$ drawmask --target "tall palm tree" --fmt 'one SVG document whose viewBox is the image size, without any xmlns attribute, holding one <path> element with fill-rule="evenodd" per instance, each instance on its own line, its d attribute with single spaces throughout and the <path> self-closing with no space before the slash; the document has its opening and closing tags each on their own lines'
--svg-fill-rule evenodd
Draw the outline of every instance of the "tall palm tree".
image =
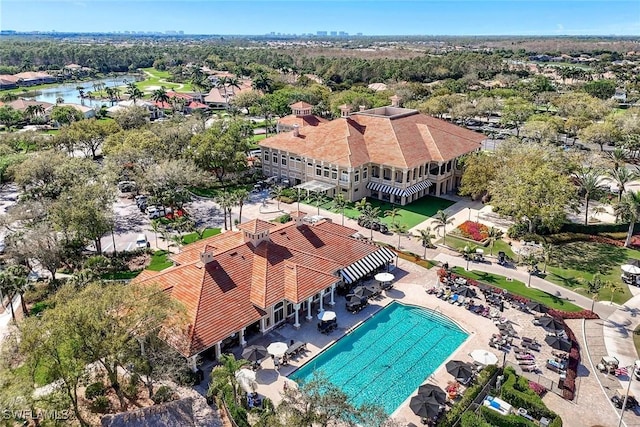
<svg viewBox="0 0 640 427">
<path fill-rule="evenodd" d="M 625 164 L 629 158 L 629 156 L 625 150 L 619 147 L 615 147 L 612 151 L 606 152 L 606 156 L 611 164 L 612 168 L 616 170 L 622 168 L 624 168 Z"/>
<path fill-rule="evenodd" d="M 16 92 L 10 92 L 5 94 L 0 98 L 3 102 L 11 102 L 16 100 L 19 98 Z"/>
<path fill-rule="evenodd" d="M 321 192 L 311 192 L 308 196 L 308 201 L 316 206 L 317 210 L 317 215 L 320 215 L 320 206 L 321 204 L 324 200 L 324 194 Z"/>
<path fill-rule="evenodd" d="M 446 226 L 452 224 L 451 216 L 444 211 L 440 209 L 433 218 L 436 224 L 436 228 L 443 227 L 443 242 L 446 246 Z"/>
<path fill-rule="evenodd" d="M 284 191 L 284 187 L 277 185 L 270 190 L 270 195 L 277 200 L 277 209 L 280 210 L 280 199 L 283 195 Z M 298 198 L 298 204 L 299 202 L 299 197 Z M 298 211 L 299 209 L 299 204 L 298 206 Z"/>
<path fill-rule="evenodd" d="M 589 168 L 585 168 L 576 175 L 577 182 L 583 193 L 585 208 L 585 214 L 584 225 L 588 224 L 589 205 L 589 201 L 597 195 L 597 194 L 602 192 L 604 188 L 604 179 L 601 175 L 601 170 Z"/>
<path fill-rule="evenodd" d="M 391 219 L 391 224 L 395 224 L 396 220 L 396 217 L 403 217 L 399 208 L 393 208 L 388 210 L 387 209 L 384 213 L 385 218 L 386 217 L 390 217 Z"/>
<path fill-rule="evenodd" d="M 360 213 L 360 217 L 367 224 L 369 224 L 370 234 L 370 240 L 374 239 L 373 238 L 373 230 L 374 224 L 380 224 L 380 207 L 373 207 L 370 203 L 366 203 L 363 207 L 359 209 Z"/>
<path fill-rule="evenodd" d="M 150 231 L 154 232 L 155 238 L 155 244 L 156 250 L 158 247 L 158 236 L 164 227 L 162 223 L 157 219 L 155 219 L 150 221 Z"/>
<path fill-rule="evenodd" d="M 220 364 L 213 369 L 211 373 L 211 381 L 207 393 L 208 396 L 215 396 L 220 397 L 229 384 L 233 392 L 234 402 L 239 403 L 238 383 L 236 377 L 236 372 L 245 366 L 250 365 L 249 361 L 243 359 L 237 360 L 233 354 L 222 354 L 219 359 Z"/>
<path fill-rule="evenodd" d="M 608 176 L 615 182 L 618 189 L 618 203 L 622 199 L 622 195 L 626 190 L 626 185 L 632 181 L 638 178 L 638 171 L 633 171 L 625 167 L 616 168 L 614 167 L 608 171 Z"/>
<path fill-rule="evenodd" d="M 345 218 L 344 212 L 348 202 L 347 202 L 342 193 L 337 193 L 333 200 L 333 207 L 340 211 L 341 212 L 342 220 L 342 225 L 344 225 L 344 216 Z"/>
<path fill-rule="evenodd" d="M 248 200 L 249 193 L 246 189 L 242 188 L 235 190 L 234 195 L 236 204 L 239 208 L 239 212 L 238 221 L 239 224 L 242 223 L 242 211 L 244 203 Z"/>
<path fill-rule="evenodd" d="M 490 227 L 488 230 L 487 235 L 487 239 L 489 243 L 490 247 L 490 255 L 493 255 L 493 249 L 496 241 L 500 239 L 503 235 L 503 231 L 495 227 Z"/>
<path fill-rule="evenodd" d="M 424 251 L 423 258 L 426 259 L 426 252 L 427 248 L 433 248 L 432 239 L 436 237 L 435 236 L 431 231 L 431 227 L 426 227 L 426 228 L 419 230 L 418 229 L 419 234 L 417 237 L 421 243 L 424 249 Z"/>
<path fill-rule="evenodd" d="M 395 222 L 390 225 L 390 231 L 397 234 L 398 236 L 398 244 L 397 248 L 399 252 L 400 249 L 401 237 L 407 234 L 408 228 L 407 224 L 401 223 L 395 223 Z"/>
<path fill-rule="evenodd" d="M 144 94 L 135 84 L 135 82 L 130 82 L 127 84 L 127 88 L 125 92 L 135 104 L 136 100 L 141 99 L 144 95 Z"/>
<path fill-rule="evenodd" d="M 542 248 L 543 254 L 542 252 L 544 262 L 543 273 L 546 273 L 546 268 L 551 259 L 552 256 L 556 248 L 554 244 L 547 242 L 543 242 L 542 244 Z"/>
<path fill-rule="evenodd" d="M 252 88 L 255 90 L 260 91 L 266 94 L 271 91 L 273 85 L 273 81 L 264 73 L 259 73 L 253 77 Z"/>
<path fill-rule="evenodd" d="M 640 217 L 640 192 L 626 192 L 619 203 L 615 207 L 615 213 L 624 221 L 629 221 L 629 227 L 625 243 L 625 247 L 630 247 L 635 224 Z"/>
<path fill-rule="evenodd" d="M 215 198 L 215 202 L 219 205 L 223 213 L 224 219 L 224 230 L 228 230 L 227 225 L 227 208 L 230 202 L 228 195 L 226 192 L 219 195 Z"/>
<path fill-rule="evenodd" d="M 607 281 L 604 285 L 604 288 L 609 290 L 610 292 L 610 304 L 612 303 L 613 299 L 615 293 L 619 293 L 623 292 L 623 287 L 619 284 L 615 282 L 611 281 Z"/>
<path fill-rule="evenodd" d="M 167 93 L 165 86 L 161 86 L 160 88 L 153 91 L 151 97 L 154 102 L 159 103 L 162 105 L 166 103 L 167 105 L 169 102 L 169 97 Z"/>
</svg>

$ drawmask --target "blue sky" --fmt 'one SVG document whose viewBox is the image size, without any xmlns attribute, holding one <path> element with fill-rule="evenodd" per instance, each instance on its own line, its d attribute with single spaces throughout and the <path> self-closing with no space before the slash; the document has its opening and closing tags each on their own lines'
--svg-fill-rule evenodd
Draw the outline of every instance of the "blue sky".
<svg viewBox="0 0 640 427">
<path fill-rule="evenodd" d="M 24 31 L 44 31 L 55 30 L 60 32 L 149 31 L 181 30 L 188 34 L 263 34 L 271 32 L 290 33 L 314 33 L 319 30 L 348 32 L 352 34 L 360 32 L 369 35 L 640 35 L 640 1 L 594 0 L 551 1 L 535 0 L 500 0 L 496 1 L 466 0 L 433 1 L 429 0 L 397 1 L 380 0 L 334 1 L 293 0 L 285 1 L 155 0 L 0 0 L 0 29 Z"/>
</svg>

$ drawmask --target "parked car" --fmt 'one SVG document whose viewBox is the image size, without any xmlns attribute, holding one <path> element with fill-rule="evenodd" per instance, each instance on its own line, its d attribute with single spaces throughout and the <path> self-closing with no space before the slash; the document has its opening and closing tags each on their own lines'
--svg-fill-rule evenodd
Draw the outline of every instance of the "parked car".
<svg viewBox="0 0 640 427">
<path fill-rule="evenodd" d="M 149 206 L 146 211 L 147 211 L 148 217 L 150 219 L 155 219 L 163 217 L 172 212 L 170 208 L 166 208 L 162 206 Z"/>
<path fill-rule="evenodd" d="M 612 356 L 603 356 L 600 362 L 597 366 L 598 370 L 605 372 L 609 374 L 614 374 L 619 367 L 619 362 L 617 358 Z"/>
<path fill-rule="evenodd" d="M 147 248 L 149 244 L 147 240 L 147 238 L 145 234 L 139 234 L 136 239 L 136 247 L 139 248 Z"/>
<path fill-rule="evenodd" d="M 135 181 L 119 181 L 117 185 L 118 189 L 122 195 L 126 195 L 131 193 L 135 191 L 137 187 Z"/>
<path fill-rule="evenodd" d="M 373 229 L 374 231 L 378 231 L 384 234 L 388 233 L 388 229 L 387 225 L 378 221 L 374 221 L 372 222 L 368 221 L 361 216 L 361 217 L 358 218 L 358 225 L 359 225 L 368 229 Z"/>
<path fill-rule="evenodd" d="M 622 409 L 624 403 L 626 391 L 618 388 L 615 395 L 610 398 L 612 402 L 618 409 Z M 630 391 L 626 403 L 625 409 L 630 410 L 638 406 L 638 402 Z"/>
</svg>

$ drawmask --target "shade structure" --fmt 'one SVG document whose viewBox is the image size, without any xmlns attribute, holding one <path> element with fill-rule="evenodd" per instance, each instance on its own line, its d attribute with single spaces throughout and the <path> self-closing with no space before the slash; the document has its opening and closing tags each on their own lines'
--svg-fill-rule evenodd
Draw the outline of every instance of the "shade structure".
<svg viewBox="0 0 640 427">
<path fill-rule="evenodd" d="M 254 362 L 259 362 L 266 358 L 268 355 L 267 349 L 265 347 L 257 345 L 253 345 L 245 348 L 242 353 L 242 358 L 249 361 Z"/>
<path fill-rule="evenodd" d="M 532 301 L 526 304 L 528 309 L 539 312 L 540 313 L 547 313 L 548 309 L 544 304 L 538 302 Z"/>
<path fill-rule="evenodd" d="M 469 297 L 473 297 L 477 294 L 475 292 L 468 287 L 467 286 L 463 286 L 459 288 L 454 292 L 460 296 L 464 296 L 465 298 Z"/>
<path fill-rule="evenodd" d="M 374 271 L 388 262 L 396 258 L 396 254 L 386 247 L 382 247 L 370 254 L 341 270 L 341 274 L 346 284 L 350 284 L 355 282 L 359 279 Z"/>
<path fill-rule="evenodd" d="M 267 348 L 267 352 L 271 355 L 276 356 L 274 357 L 279 357 L 285 354 L 286 350 L 288 349 L 288 345 L 286 343 L 282 342 L 275 342 L 270 344 Z"/>
<path fill-rule="evenodd" d="M 346 304 L 349 306 L 362 304 L 364 298 L 361 297 L 355 294 L 351 294 L 346 296 Z"/>
<path fill-rule="evenodd" d="M 555 333 L 559 332 L 564 330 L 564 324 L 559 320 L 549 316 L 544 316 L 539 319 L 539 324 L 546 329 Z"/>
<path fill-rule="evenodd" d="M 375 280 L 381 282 L 389 282 L 393 281 L 394 277 L 394 275 L 390 273 L 384 272 L 383 273 L 379 273 L 374 276 Z"/>
<path fill-rule="evenodd" d="M 630 265 L 640 267 L 640 260 L 636 259 L 627 259 L 624 264 L 626 265 Z"/>
<path fill-rule="evenodd" d="M 363 298 L 367 298 L 371 297 L 374 293 L 372 288 L 368 287 L 360 286 L 358 286 L 353 289 L 354 294 Z"/>
<path fill-rule="evenodd" d="M 328 321 L 335 320 L 336 318 L 336 313 L 332 311 L 322 311 L 318 313 L 318 319 L 322 321 Z"/>
<path fill-rule="evenodd" d="M 430 418 L 436 418 L 442 409 L 442 405 L 438 402 L 434 396 L 430 395 L 425 395 L 419 394 L 416 396 L 412 397 L 410 403 L 410 407 L 415 414 L 421 417 Z"/>
<path fill-rule="evenodd" d="M 446 367 L 447 372 L 457 379 L 459 378 L 465 381 L 473 376 L 474 372 L 474 368 L 468 363 L 457 360 L 454 360 L 447 362 Z"/>
<path fill-rule="evenodd" d="M 420 386 L 418 390 L 418 394 L 428 397 L 433 397 L 439 404 L 444 405 L 446 401 L 446 392 L 439 387 L 435 385 L 431 384 L 425 384 Z"/>
<path fill-rule="evenodd" d="M 496 364 L 498 360 L 497 356 L 489 351 L 485 350 L 478 349 L 471 352 L 470 355 L 473 359 L 476 362 L 483 365 L 489 365 Z"/>
<path fill-rule="evenodd" d="M 628 264 L 626 264 L 621 266 L 622 271 L 629 274 L 636 275 L 640 275 L 640 267 L 639 267 L 635 265 Z"/>
<path fill-rule="evenodd" d="M 544 341 L 553 348 L 561 351 L 568 352 L 571 350 L 572 343 L 566 339 L 556 336 L 547 336 Z"/>
<path fill-rule="evenodd" d="M 236 379 L 243 390 L 248 393 L 252 392 L 257 387 L 256 380 L 256 374 L 254 371 L 247 369 L 241 369 L 235 372 L 235 377 Z"/>
</svg>

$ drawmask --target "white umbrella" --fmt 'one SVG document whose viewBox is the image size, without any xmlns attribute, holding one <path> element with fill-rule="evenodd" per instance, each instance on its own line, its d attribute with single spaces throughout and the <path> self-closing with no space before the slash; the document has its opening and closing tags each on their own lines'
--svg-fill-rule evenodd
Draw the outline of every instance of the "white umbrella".
<svg viewBox="0 0 640 427">
<path fill-rule="evenodd" d="M 332 311 L 322 311 L 318 313 L 318 319 L 322 321 L 330 321 L 336 319 L 336 313 Z"/>
<path fill-rule="evenodd" d="M 636 275 L 640 275 L 640 267 L 633 265 L 622 265 L 621 268 L 623 272 L 630 274 Z"/>
<path fill-rule="evenodd" d="M 283 342 L 275 342 L 270 344 L 267 348 L 267 352 L 272 355 L 278 357 L 279 357 L 283 356 L 288 348 L 287 344 Z"/>
<path fill-rule="evenodd" d="M 470 355 L 477 363 L 484 365 L 489 365 L 496 364 L 498 360 L 497 356 L 489 351 L 483 350 L 478 349 L 471 352 Z"/>
<path fill-rule="evenodd" d="M 241 369 L 235 372 L 235 377 L 236 379 L 244 391 L 248 393 L 253 392 L 255 387 L 257 387 L 256 380 L 256 374 L 254 371 L 247 369 Z"/>
<path fill-rule="evenodd" d="M 484 254 L 484 250 L 480 248 L 478 248 L 474 251 L 478 254 Z"/>
<path fill-rule="evenodd" d="M 390 273 L 384 272 L 383 272 L 375 275 L 375 280 L 381 282 L 390 282 L 394 279 L 394 275 Z"/>
</svg>

